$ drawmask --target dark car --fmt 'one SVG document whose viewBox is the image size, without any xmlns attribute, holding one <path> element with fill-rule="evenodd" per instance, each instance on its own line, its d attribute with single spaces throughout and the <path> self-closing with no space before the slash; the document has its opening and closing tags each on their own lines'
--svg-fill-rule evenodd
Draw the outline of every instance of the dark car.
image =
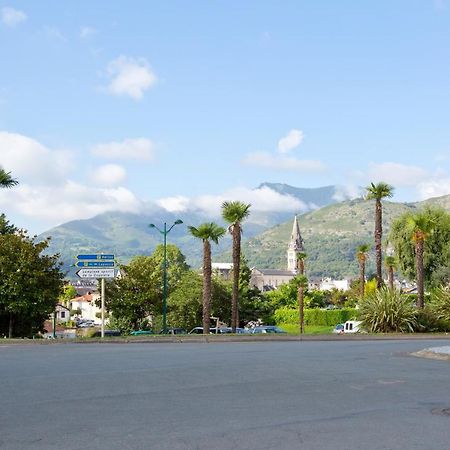
<svg viewBox="0 0 450 450">
<path fill-rule="evenodd" d="M 287 332 L 281 328 L 276 326 L 257 326 L 251 330 L 251 333 L 256 334 L 287 334 Z"/>
<path fill-rule="evenodd" d="M 104 335 L 105 337 L 110 336 L 121 336 L 121 331 L 119 330 L 104 330 Z M 99 330 L 94 333 L 93 333 L 92 337 L 101 337 L 101 331 Z"/>
<path fill-rule="evenodd" d="M 159 334 L 165 334 L 174 335 L 187 334 L 186 330 L 182 328 L 169 328 L 165 330 L 161 330 Z"/>
</svg>

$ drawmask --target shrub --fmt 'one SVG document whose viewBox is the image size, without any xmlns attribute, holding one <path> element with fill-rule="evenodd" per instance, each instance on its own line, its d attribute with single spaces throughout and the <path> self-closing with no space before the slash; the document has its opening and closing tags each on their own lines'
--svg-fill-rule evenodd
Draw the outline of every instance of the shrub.
<svg viewBox="0 0 450 450">
<path fill-rule="evenodd" d="M 304 309 L 304 319 L 305 325 L 314 325 L 333 326 L 338 323 L 342 323 L 353 318 L 357 314 L 357 310 L 350 308 L 330 310 L 324 310 L 314 308 L 316 309 Z M 276 310 L 274 314 L 274 319 L 276 324 L 299 324 L 299 310 L 287 307 L 283 307 Z"/>
<path fill-rule="evenodd" d="M 433 291 L 431 298 L 431 306 L 438 319 L 441 319 L 446 321 L 450 321 L 450 291 L 443 288 L 438 288 Z"/>
<path fill-rule="evenodd" d="M 416 311 L 410 300 L 401 294 L 397 290 L 392 291 L 386 288 L 382 288 L 360 302 L 360 319 L 367 330 L 371 332 L 412 332 L 417 328 Z"/>
<path fill-rule="evenodd" d="M 416 330 L 420 332 L 444 332 L 450 330 L 450 321 L 444 320 L 446 319 L 439 318 L 436 312 L 431 305 L 427 305 L 422 309 L 417 310 L 417 323 Z"/>
</svg>

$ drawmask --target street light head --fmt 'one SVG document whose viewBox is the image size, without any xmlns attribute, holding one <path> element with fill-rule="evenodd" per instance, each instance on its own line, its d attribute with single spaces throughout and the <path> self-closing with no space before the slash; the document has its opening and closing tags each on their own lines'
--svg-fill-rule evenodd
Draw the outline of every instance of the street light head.
<svg viewBox="0 0 450 450">
<path fill-rule="evenodd" d="M 155 228 L 155 226 L 152 222 L 152 224 L 149 224 L 150 229 L 151 228 Z"/>
<path fill-rule="evenodd" d="M 174 223 L 176 225 L 181 224 L 184 222 L 180 219 L 177 219 Z"/>
</svg>

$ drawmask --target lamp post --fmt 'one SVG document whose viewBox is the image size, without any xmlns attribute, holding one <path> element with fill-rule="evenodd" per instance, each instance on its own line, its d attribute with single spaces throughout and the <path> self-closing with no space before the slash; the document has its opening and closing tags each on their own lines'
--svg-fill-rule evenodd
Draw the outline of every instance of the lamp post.
<svg viewBox="0 0 450 450">
<path fill-rule="evenodd" d="M 162 234 L 164 239 L 163 242 L 163 333 L 165 334 L 167 331 L 167 235 L 172 229 L 176 225 L 181 224 L 184 222 L 178 218 L 167 230 L 167 225 L 165 221 L 163 230 L 160 229 L 152 223 L 153 224 L 149 224 L 149 228 L 154 228 Z"/>
</svg>

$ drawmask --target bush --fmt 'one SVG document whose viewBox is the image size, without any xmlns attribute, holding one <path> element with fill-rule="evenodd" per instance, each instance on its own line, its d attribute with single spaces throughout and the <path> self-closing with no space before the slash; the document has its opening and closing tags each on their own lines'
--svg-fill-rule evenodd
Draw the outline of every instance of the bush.
<svg viewBox="0 0 450 450">
<path fill-rule="evenodd" d="M 416 310 L 411 303 L 410 299 L 404 296 L 396 290 L 392 291 L 386 288 L 382 288 L 360 302 L 360 319 L 363 323 L 363 326 L 370 332 L 412 332 L 417 329 Z"/>
<path fill-rule="evenodd" d="M 435 310 L 430 305 L 426 305 L 424 309 L 419 309 L 417 312 L 417 322 L 416 331 L 421 332 L 444 332 L 450 330 L 450 321 L 444 320 L 446 319 L 439 318 Z"/>
<path fill-rule="evenodd" d="M 450 321 L 450 291 L 443 288 L 438 288 L 433 291 L 431 296 L 431 300 L 430 304 L 437 318 L 447 321 Z"/>
<path fill-rule="evenodd" d="M 305 325 L 312 325 L 333 326 L 338 323 L 342 323 L 355 317 L 357 313 L 357 310 L 352 308 L 347 308 L 343 309 L 328 310 L 318 309 L 304 309 L 304 321 Z M 274 319 L 276 324 L 299 324 L 299 310 L 287 307 L 283 307 L 276 310 L 274 314 Z"/>
</svg>

